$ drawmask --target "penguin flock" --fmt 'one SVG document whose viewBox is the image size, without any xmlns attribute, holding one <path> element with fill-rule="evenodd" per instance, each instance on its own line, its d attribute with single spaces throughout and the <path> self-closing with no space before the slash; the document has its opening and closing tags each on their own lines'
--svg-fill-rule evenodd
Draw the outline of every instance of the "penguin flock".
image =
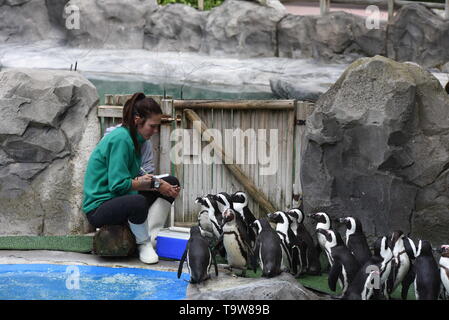
<svg viewBox="0 0 449 320">
<path fill-rule="evenodd" d="M 397 230 L 379 238 L 374 242 L 372 250 L 368 244 L 361 222 L 355 217 L 346 217 L 332 220 L 326 212 L 316 212 L 306 215 L 298 208 L 270 213 L 264 218 L 256 219 L 248 206 L 248 196 L 243 192 L 239 191 L 232 194 L 226 193 L 210 194 L 196 198 L 195 202 L 201 206 L 198 216 L 198 225 L 191 228 L 190 237 L 178 267 L 178 279 L 186 260 L 192 283 L 199 283 L 210 278 L 210 270 L 214 264 L 216 277 L 218 270 L 215 258 L 217 254 L 226 259 L 227 263 L 224 267 L 232 271 L 241 271 L 241 276 L 245 276 L 248 269 L 255 271 L 259 265 L 263 277 L 272 278 L 283 272 L 288 272 L 298 278 L 304 275 L 321 275 L 323 271 L 328 271 L 328 285 L 330 290 L 336 292 L 338 283 L 341 289 L 341 294 L 332 298 L 346 300 L 363 300 L 390 299 L 392 293 L 401 285 L 401 297 L 406 300 L 410 286 L 414 284 L 416 300 L 449 300 L 449 245 L 443 245 L 437 250 L 433 250 L 429 241 L 421 240 L 416 244 L 401 231 Z M 316 223 L 314 236 L 310 234 L 304 224 L 306 217 Z M 344 240 L 332 223 L 344 226 L 346 230 Z M 322 266 L 320 259 L 322 252 L 327 264 Z M 438 263 L 434 257 L 434 252 L 438 252 L 440 256 Z"/>
</svg>

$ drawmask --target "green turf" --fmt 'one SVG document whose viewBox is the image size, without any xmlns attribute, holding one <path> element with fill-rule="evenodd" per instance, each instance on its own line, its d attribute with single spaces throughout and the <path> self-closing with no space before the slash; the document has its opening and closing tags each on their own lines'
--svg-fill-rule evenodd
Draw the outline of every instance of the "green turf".
<svg viewBox="0 0 449 320">
<path fill-rule="evenodd" d="M 81 235 L 74 235 L 72 236 L 4 236 L 0 237 L 0 250 L 51 250 L 75 252 L 86 253 L 91 252 L 93 247 L 93 236 Z"/>
</svg>

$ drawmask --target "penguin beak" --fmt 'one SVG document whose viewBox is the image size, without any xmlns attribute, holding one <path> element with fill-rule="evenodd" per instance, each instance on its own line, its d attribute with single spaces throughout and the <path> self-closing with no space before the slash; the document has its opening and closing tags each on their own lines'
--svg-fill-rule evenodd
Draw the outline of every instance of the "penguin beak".
<svg viewBox="0 0 449 320">
<path fill-rule="evenodd" d="M 313 214 L 308 214 L 307 217 L 315 220 L 317 216 L 315 213 L 311 213 Z"/>
<path fill-rule="evenodd" d="M 346 222 L 346 218 L 338 218 L 340 219 L 336 219 L 336 221 L 342 224 Z"/>
<path fill-rule="evenodd" d="M 316 231 L 325 236 L 327 236 L 328 232 L 329 231 L 319 228 L 321 229 L 319 229 Z"/>
</svg>

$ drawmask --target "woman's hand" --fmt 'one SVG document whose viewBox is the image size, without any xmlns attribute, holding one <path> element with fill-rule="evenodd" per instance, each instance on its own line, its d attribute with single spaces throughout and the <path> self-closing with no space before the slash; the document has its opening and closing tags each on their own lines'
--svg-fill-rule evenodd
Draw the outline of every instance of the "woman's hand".
<svg viewBox="0 0 449 320">
<path fill-rule="evenodd" d="M 144 174 L 146 175 L 140 176 L 138 177 L 133 180 L 133 188 L 134 190 L 145 191 L 151 190 L 151 182 L 153 178 L 153 175 L 149 174 Z"/>
<path fill-rule="evenodd" d="M 160 181 L 160 185 L 158 191 L 163 195 L 169 197 L 176 198 L 179 194 L 181 188 L 178 186 L 174 186 L 165 181 L 161 179 Z"/>
</svg>

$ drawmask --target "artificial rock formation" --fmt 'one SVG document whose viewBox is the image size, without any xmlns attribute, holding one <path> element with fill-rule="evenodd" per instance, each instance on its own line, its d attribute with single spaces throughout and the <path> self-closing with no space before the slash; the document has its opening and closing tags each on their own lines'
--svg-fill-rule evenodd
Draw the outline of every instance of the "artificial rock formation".
<svg viewBox="0 0 449 320">
<path fill-rule="evenodd" d="M 314 112 L 307 120 L 304 152 L 302 156 L 301 175 L 304 193 L 304 207 L 306 212 L 323 210 L 333 217 L 354 216 L 359 218 L 370 240 L 398 229 L 417 238 L 430 240 L 435 245 L 448 242 L 449 236 L 449 142 L 449 97 L 435 77 L 415 64 L 399 63 L 387 58 L 377 56 L 373 58 L 362 58 L 351 64 L 335 84 L 317 101 Z"/>
<path fill-rule="evenodd" d="M 99 139 L 100 131 L 95 107 L 98 102 L 97 90 L 92 84 L 77 72 L 22 69 L 9 69 L 0 73 L 0 235 L 60 235 L 85 233 L 89 227 L 81 208 L 84 173 L 88 158 Z"/>
</svg>

